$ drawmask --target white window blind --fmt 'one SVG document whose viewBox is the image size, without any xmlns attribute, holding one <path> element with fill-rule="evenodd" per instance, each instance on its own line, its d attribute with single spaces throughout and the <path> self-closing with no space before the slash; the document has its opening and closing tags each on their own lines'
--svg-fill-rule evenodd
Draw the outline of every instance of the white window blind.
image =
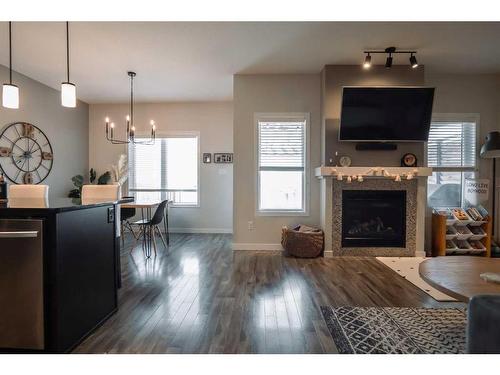
<svg viewBox="0 0 500 375">
<path fill-rule="evenodd" d="M 153 145 L 130 144 L 128 149 L 129 161 L 129 191 L 134 195 L 147 200 L 172 200 L 174 205 L 198 205 L 198 136 L 193 136 L 158 137 Z"/>
<path fill-rule="evenodd" d="M 433 167 L 433 174 L 428 179 L 428 202 L 430 207 L 457 207 L 463 205 L 463 187 L 465 179 L 475 177 L 476 163 L 476 122 L 468 121 L 433 121 L 431 125 L 429 137 L 427 145 L 427 152 L 428 166 Z"/>
<path fill-rule="evenodd" d="M 258 120 L 258 144 L 257 148 L 258 158 L 258 212 L 271 214 L 281 211 L 288 213 L 305 213 L 306 149 L 306 116 L 300 116 L 289 118 L 280 118 L 272 117 L 268 119 L 264 117 Z"/>
<path fill-rule="evenodd" d="M 305 134 L 305 126 L 304 122 L 261 122 L 259 125 L 259 158 L 261 170 L 268 168 L 273 168 L 277 167 L 281 169 L 285 168 L 296 169 L 300 169 L 304 168 L 304 152 L 305 146 L 304 142 Z"/>
<path fill-rule="evenodd" d="M 471 122 L 432 122 L 427 146 L 428 150 L 428 166 L 438 168 L 469 168 L 474 169 L 476 166 L 476 124 Z"/>
</svg>

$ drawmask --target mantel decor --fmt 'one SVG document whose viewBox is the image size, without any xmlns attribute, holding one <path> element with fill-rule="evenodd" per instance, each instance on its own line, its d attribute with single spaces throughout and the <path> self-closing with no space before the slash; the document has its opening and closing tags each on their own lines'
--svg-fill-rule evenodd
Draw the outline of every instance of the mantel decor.
<svg viewBox="0 0 500 375">
<path fill-rule="evenodd" d="M 349 184 L 355 181 L 359 182 L 363 182 L 365 177 L 387 178 L 399 182 L 403 179 L 408 180 L 421 176 L 429 176 L 432 172 L 432 168 L 392 167 L 320 167 L 316 169 L 316 177 L 334 177 L 339 181 L 346 180 Z"/>
<path fill-rule="evenodd" d="M 126 138 L 124 139 L 115 138 L 115 125 L 112 121 L 111 124 L 108 116 L 105 120 L 105 125 L 106 139 L 113 144 L 126 144 L 131 143 L 135 144 L 152 145 L 155 143 L 156 133 L 156 126 L 153 120 L 150 121 L 151 129 L 150 139 L 144 139 L 141 137 L 142 140 L 136 140 L 136 130 L 134 122 L 134 100 L 133 81 L 136 73 L 132 71 L 126 72 L 130 78 L 130 114 L 126 116 Z"/>
</svg>

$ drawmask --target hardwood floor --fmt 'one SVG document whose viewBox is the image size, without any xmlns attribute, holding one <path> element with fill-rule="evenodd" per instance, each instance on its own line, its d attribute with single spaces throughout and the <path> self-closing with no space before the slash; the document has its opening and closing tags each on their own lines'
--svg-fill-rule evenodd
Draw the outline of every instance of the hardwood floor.
<svg viewBox="0 0 500 375">
<path fill-rule="evenodd" d="M 123 285 L 119 293 L 119 311 L 73 351 L 76 353 L 336 353 L 336 347 L 323 320 L 319 307 L 324 305 L 391 306 L 444 306 L 372 258 L 320 258 L 308 260 L 285 257 L 276 252 L 232 252 L 230 235 L 173 234 L 168 252 L 160 245 L 157 257 L 146 261 L 139 246 L 129 255 L 132 241 L 128 240 L 121 254 Z"/>
</svg>

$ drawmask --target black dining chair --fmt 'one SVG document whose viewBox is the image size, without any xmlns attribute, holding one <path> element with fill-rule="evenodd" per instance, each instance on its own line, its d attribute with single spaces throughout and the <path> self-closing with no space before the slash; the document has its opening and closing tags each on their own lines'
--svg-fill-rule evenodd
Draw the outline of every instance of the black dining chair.
<svg viewBox="0 0 500 375">
<path fill-rule="evenodd" d="M 136 214 L 136 209 L 134 208 L 121 208 L 120 211 L 121 232 L 122 242 L 122 247 L 124 247 L 124 231 L 127 230 L 131 232 L 134 238 L 134 239 L 138 239 L 129 220 L 135 216 Z"/>
<path fill-rule="evenodd" d="M 151 220 L 140 220 L 133 223 L 133 225 L 136 225 L 140 227 L 139 233 L 136 239 L 135 245 L 131 248 L 131 253 L 135 247 L 140 239 L 142 235 L 151 236 L 150 240 L 151 239 L 156 256 L 157 250 L 156 239 L 155 234 L 157 233 L 166 249 L 168 246 L 168 239 L 169 235 L 168 230 L 168 224 L 164 223 L 167 237 L 167 243 L 165 240 L 159 226 L 166 217 L 166 210 L 168 210 L 168 205 L 169 201 L 165 200 L 160 203 L 157 208 Z"/>
</svg>

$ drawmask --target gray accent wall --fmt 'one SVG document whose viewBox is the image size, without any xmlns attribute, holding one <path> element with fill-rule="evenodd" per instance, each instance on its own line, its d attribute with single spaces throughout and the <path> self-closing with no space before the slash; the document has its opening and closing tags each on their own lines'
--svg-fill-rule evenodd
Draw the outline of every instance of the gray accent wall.
<svg viewBox="0 0 500 375">
<path fill-rule="evenodd" d="M 88 165 L 88 117 L 89 105 L 79 100 L 76 108 L 65 108 L 60 105 L 60 92 L 28 77 L 14 72 L 13 83 L 19 87 L 20 93 L 20 109 L 5 109 L 0 105 L 0 129 L 4 129 L 8 125 L 15 122 L 27 122 L 38 126 L 47 136 L 51 143 L 54 154 L 54 162 L 52 171 L 43 183 L 49 185 L 49 196 L 54 197 L 66 197 L 72 186 L 71 177 L 77 174 L 87 173 Z M 1 83 L 8 82 L 9 72 L 5 66 L 0 65 L 0 77 Z"/>
<path fill-rule="evenodd" d="M 407 65 L 393 66 L 391 70 L 379 65 L 374 65 L 369 69 L 365 69 L 359 65 L 326 65 L 322 73 L 322 136 L 323 142 L 322 165 L 335 165 L 335 151 L 340 156 L 345 155 L 351 157 L 353 166 L 399 166 L 402 155 L 410 152 L 416 155 L 421 166 L 424 161 L 424 143 L 398 143 L 398 149 L 394 151 L 355 151 L 355 142 L 339 142 L 338 137 L 343 86 L 424 86 L 424 70 L 423 66 L 413 69 Z"/>
</svg>

